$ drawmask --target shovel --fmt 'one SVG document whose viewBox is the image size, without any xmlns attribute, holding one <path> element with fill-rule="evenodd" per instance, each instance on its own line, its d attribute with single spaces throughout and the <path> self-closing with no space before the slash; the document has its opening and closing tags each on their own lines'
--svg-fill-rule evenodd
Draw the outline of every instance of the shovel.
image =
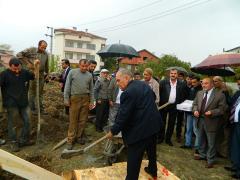
<svg viewBox="0 0 240 180">
<path fill-rule="evenodd" d="M 93 142 L 93 143 L 86 147 L 81 149 L 72 150 L 64 149 L 61 154 L 61 158 L 66 159 L 67 159 L 73 156 L 82 154 L 84 153 L 92 147 L 99 143 L 107 138 L 107 135 L 106 135 L 101 138 Z"/>
</svg>

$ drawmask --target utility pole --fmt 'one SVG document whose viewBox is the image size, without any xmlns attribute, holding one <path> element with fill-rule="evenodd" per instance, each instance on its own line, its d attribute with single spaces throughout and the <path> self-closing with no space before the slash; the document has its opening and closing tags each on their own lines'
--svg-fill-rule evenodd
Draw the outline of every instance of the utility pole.
<svg viewBox="0 0 240 180">
<path fill-rule="evenodd" d="M 51 34 L 45 34 L 45 36 L 50 37 L 51 41 L 50 39 L 50 53 L 52 56 L 53 52 L 53 32 L 54 28 L 52 27 L 46 26 L 48 27 L 46 28 L 51 30 Z"/>
</svg>

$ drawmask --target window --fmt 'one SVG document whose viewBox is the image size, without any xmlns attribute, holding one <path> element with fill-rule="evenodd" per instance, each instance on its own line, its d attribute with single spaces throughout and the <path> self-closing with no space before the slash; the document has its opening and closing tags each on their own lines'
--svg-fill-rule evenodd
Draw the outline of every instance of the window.
<svg viewBox="0 0 240 180">
<path fill-rule="evenodd" d="M 105 47 L 105 44 L 101 44 L 101 49 Z"/>
<path fill-rule="evenodd" d="M 82 54 L 81 53 L 77 53 L 77 58 L 78 60 L 83 59 Z"/>
<path fill-rule="evenodd" d="M 95 60 L 95 56 L 93 55 L 86 55 L 86 59 L 91 60 Z"/>
<path fill-rule="evenodd" d="M 127 68 L 129 70 L 131 70 L 131 65 L 127 65 L 126 69 Z"/>
<path fill-rule="evenodd" d="M 65 52 L 65 58 L 68 59 L 73 59 L 73 53 L 71 52 Z"/>
<path fill-rule="evenodd" d="M 94 44 L 87 44 L 87 49 L 95 50 L 96 49 L 96 45 Z"/>
<path fill-rule="evenodd" d="M 83 43 L 81 42 L 77 42 L 77 48 L 83 48 Z"/>
<path fill-rule="evenodd" d="M 74 47 L 74 42 L 70 40 L 65 40 L 65 47 Z"/>
</svg>

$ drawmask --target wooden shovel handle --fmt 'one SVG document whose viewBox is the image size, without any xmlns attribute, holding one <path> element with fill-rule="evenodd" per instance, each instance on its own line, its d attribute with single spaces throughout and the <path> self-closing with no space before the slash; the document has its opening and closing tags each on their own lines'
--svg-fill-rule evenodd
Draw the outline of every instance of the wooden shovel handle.
<svg viewBox="0 0 240 180">
<path fill-rule="evenodd" d="M 101 138 L 97 140 L 88 146 L 84 148 L 84 152 L 88 150 L 92 147 L 99 143 L 107 138 L 107 135 L 106 135 Z"/>
</svg>

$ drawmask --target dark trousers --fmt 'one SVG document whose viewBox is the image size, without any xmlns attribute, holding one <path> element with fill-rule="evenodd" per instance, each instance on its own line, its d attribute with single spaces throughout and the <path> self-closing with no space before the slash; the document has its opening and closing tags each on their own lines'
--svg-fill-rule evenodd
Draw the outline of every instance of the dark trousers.
<svg viewBox="0 0 240 180">
<path fill-rule="evenodd" d="M 13 107 L 7 108 L 8 124 L 8 136 L 11 141 L 19 141 L 19 143 L 25 143 L 29 141 L 30 131 L 30 123 L 29 112 L 29 108 L 28 106 L 26 107 Z M 19 140 L 17 140 L 17 136 L 16 131 L 14 127 L 15 126 L 14 119 L 15 121 L 20 114 L 20 116 L 23 122 L 23 125 L 20 137 L 19 136 Z"/>
<path fill-rule="evenodd" d="M 139 141 L 136 143 L 128 145 L 127 156 L 127 173 L 126 180 L 138 180 L 141 164 L 145 150 L 147 153 L 147 154 L 149 161 L 148 168 L 152 174 L 153 174 L 157 176 L 157 172 L 156 153 L 156 135 L 153 135 L 149 137 Z"/>
<path fill-rule="evenodd" d="M 101 103 L 97 103 L 96 108 L 96 123 L 95 121 L 96 128 L 101 129 L 106 125 L 108 119 L 109 111 L 109 101 L 107 100 L 101 100 Z"/>
<path fill-rule="evenodd" d="M 205 120 L 202 118 L 200 118 L 199 121 L 199 128 L 200 144 L 199 151 L 200 157 L 205 158 L 207 158 L 208 164 L 213 164 L 215 160 L 216 150 L 216 132 L 211 132 L 207 131 Z"/>
<path fill-rule="evenodd" d="M 159 142 L 160 141 L 163 141 L 165 138 L 166 142 L 170 142 L 171 140 L 172 135 L 174 130 L 175 122 L 176 122 L 177 110 L 174 108 L 170 108 L 172 109 L 162 110 L 160 112 L 163 122 L 163 126 L 162 124 L 158 137 Z M 165 134 L 166 124 L 167 120 L 166 122 L 167 115 L 169 112 L 167 127 L 166 136 Z"/>
<path fill-rule="evenodd" d="M 177 138 L 181 138 L 182 137 L 181 133 L 182 135 L 182 129 L 184 117 L 184 112 L 182 111 L 178 111 L 177 114 L 177 119 L 176 132 L 176 136 Z"/>
<path fill-rule="evenodd" d="M 233 165 L 233 166 L 236 170 L 236 173 L 239 177 L 240 175 L 240 152 L 239 154 L 240 150 L 240 122 L 236 123 L 234 123 L 233 126 L 233 130 L 231 142 L 231 158 Z"/>
</svg>

